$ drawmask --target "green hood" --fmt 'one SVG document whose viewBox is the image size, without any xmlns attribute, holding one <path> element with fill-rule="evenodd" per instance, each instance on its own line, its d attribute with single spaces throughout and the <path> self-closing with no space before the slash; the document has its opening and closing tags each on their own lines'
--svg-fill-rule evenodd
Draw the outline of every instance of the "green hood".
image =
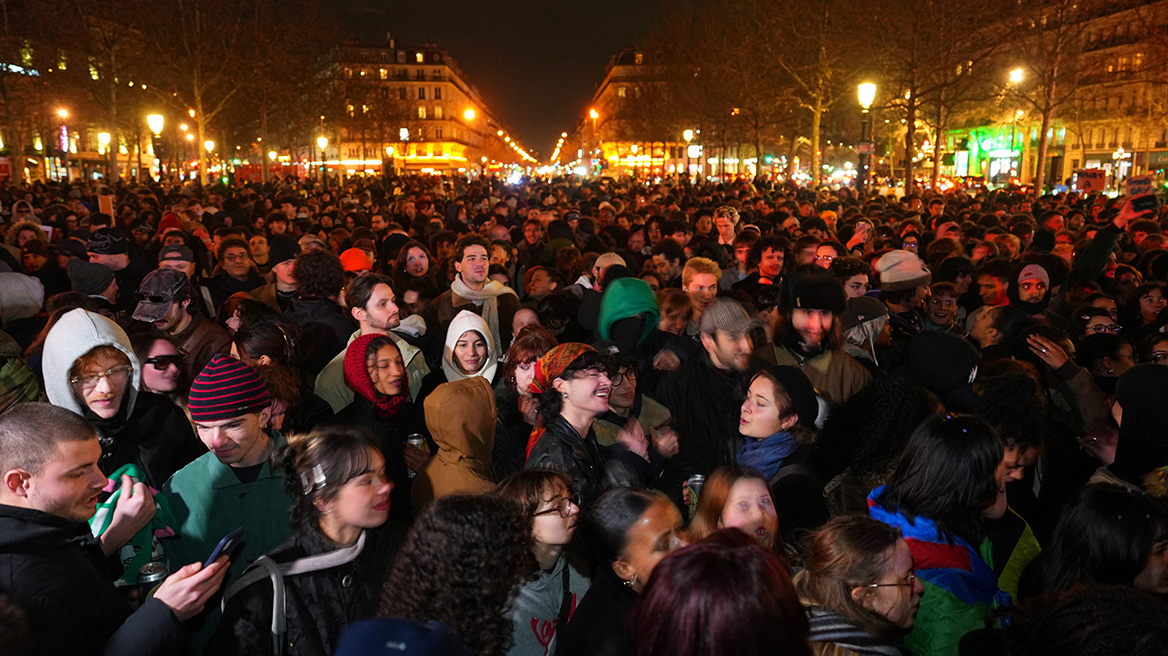
<svg viewBox="0 0 1168 656">
<path fill-rule="evenodd" d="M 646 282 L 638 278 L 620 278 L 609 284 L 602 297 L 598 325 L 598 333 L 603 340 L 610 339 L 610 328 L 617 321 L 643 314 L 648 314 L 646 323 L 638 344 L 644 341 L 657 326 L 660 319 L 660 310 L 654 293 Z"/>
</svg>

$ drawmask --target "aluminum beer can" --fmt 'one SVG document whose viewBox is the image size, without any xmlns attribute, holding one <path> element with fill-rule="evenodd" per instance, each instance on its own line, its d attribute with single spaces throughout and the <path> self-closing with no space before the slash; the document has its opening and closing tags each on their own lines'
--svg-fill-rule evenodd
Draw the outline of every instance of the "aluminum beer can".
<svg viewBox="0 0 1168 656">
<path fill-rule="evenodd" d="M 690 494 L 688 507 L 690 520 L 696 513 L 699 497 L 706 478 L 704 475 L 691 475 L 685 482 L 685 488 L 689 490 Z"/>
<path fill-rule="evenodd" d="M 140 592 L 139 603 L 144 603 L 152 591 L 169 575 L 165 563 L 161 561 L 152 561 L 142 566 L 139 570 L 137 580 Z"/>
<path fill-rule="evenodd" d="M 420 450 L 424 450 L 425 440 L 421 434 L 410 434 L 407 439 L 408 444 Z M 407 468 L 408 475 L 411 479 L 416 476 L 416 472 Z"/>
</svg>

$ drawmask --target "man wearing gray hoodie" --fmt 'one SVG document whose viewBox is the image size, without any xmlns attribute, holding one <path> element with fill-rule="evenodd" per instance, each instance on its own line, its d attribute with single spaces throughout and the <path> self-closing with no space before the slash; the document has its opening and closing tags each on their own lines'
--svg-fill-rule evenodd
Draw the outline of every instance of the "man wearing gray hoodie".
<svg viewBox="0 0 1168 656">
<path fill-rule="evenodd" d="M 157 490 L 175 472 L 205 452 L 183 411 L 161 395 L 140 391 L 142 368 L 123 329 L 104 316 L 76 308 L 65 314 L 46 335 L 42 368 L 47 396 L 52 404 L 72 411 L 87 419 L 97 430 L 102 449 L 99 466 L 102 471 L 111 473 L 128 464 L 135 464 L 143 474 L 143 482 Z"/>
</svg>

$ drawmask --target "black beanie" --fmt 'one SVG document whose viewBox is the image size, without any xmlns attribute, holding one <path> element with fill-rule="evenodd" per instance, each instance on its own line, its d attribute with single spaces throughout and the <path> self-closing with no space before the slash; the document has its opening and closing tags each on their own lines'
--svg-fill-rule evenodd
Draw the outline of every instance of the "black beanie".
<svg viewBox="0 0 1168 656">
<path fill-rule="evenodd" d="M 790 274 L 784 282 L 782 298 L 782 311 L 784 315 L 795 309 L 804 309 L 829 311 L 841 316 L 846 307 L 846 298 L 841 284 L 834 276 L 824 271 L 795 271 Z"/>
</svg>

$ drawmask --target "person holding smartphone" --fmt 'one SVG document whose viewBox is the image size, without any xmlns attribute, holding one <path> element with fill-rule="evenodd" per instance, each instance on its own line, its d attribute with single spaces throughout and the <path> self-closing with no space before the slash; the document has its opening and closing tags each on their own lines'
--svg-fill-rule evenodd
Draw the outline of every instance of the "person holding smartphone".
<svg viewBox="0 0 1168 656">
<path fill-rule="evenodd" d="M 167 654 L 181 636 L 180 624 L 200 614 L 211 596 L 217 592 L 227 571 L 228 557 L 224 555 L 205 568 L 201 561 L 185 562 L 134 612 L 104 573 L 105 564 L 99 542 L 86 525 L 108 480 L 97 465 L 103 451 L 94 427 L 77 413 L 46 403 L 22 403 L 0 415 L 0 591 L 22 608 L 29 630 L 30 654 Z M 131 498 L 148 494 L 140 484 L 122 488 Z"/>
</svg>

